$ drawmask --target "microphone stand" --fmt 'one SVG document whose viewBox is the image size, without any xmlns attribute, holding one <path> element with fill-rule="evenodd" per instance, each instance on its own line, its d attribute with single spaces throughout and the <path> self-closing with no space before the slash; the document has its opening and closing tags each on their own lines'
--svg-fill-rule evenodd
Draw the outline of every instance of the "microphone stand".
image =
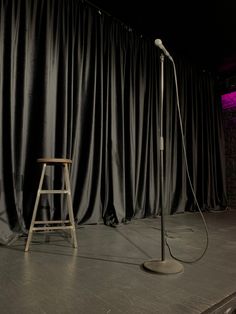
<svg viewBox="0 0 236 314">
<path fill-rule="evenodd" d="M 161 66 L 160 91 L 160 157 L 161 179 L 160 193 L 161 207 L 161 260 L 153 260 L 147 261 L 143 263 L 144 268 L 153 272 L 164 274 L 175 274 L 183 271 L 183 267 L 182 264 L 175 260 L 169 260 L 165 258 L 165 218 L 164 208 L 163 210 L 164 204 L 163 198 L 164 190 L 164 167 L 163 158 L 164 148 L 163 125 L 163 109 L 164 87 L 164 54 L 162 53 L 160 57 Z M 171 59 L 172 62 L 172 58 Z"/>
</svg>

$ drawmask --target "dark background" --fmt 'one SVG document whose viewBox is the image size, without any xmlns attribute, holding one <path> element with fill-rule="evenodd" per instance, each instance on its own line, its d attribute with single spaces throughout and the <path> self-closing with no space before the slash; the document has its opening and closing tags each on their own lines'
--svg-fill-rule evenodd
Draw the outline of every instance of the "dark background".
<svg viewBox="0 0 236 314">
<path fill-rule="evenodd" d="M 123 22 L 138 32 L 143 36 L 155 39 L 160 38 L 166 48 L 173 57 L 178 55 L 187 59 L 205 69 L 212 72 L 217 76 L 221 88 L 225 90 L 236 89 L 236 20 L 235 16 L 236 8 L 236 0 L 216 1 L 205 1 L 201 0 L 195 1 L 155 1 L 131 2 L 123 0 L 118 1 L 92 0 L 88 2 Z"/>
</svg>

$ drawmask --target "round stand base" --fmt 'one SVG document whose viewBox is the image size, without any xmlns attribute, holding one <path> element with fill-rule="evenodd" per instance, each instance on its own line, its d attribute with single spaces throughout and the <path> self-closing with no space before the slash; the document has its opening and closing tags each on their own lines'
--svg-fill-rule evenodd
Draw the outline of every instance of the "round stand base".
<svg viewBox="0 0 236 314">
<path fill-rule="evenodd" d="M 148 270 L 156 273 L 165 274 L 174 274 L 182 272 L 184 268 L 183 268 L 182 264 L 175 260 L 163 260 L 165 261 L 157 260 L 151 260 L 143 263 L 144 268 Z"/>
</svg>

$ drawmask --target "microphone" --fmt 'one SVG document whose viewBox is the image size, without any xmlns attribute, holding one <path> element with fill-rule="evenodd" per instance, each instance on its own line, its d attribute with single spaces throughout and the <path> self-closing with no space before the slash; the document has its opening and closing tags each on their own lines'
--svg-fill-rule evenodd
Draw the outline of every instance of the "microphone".
<svg viewBox="0 0 236 314">
<path fill-rule="evenodd" d="M 173 60 L 169 53 L 166 49 L 162 43 L 162 40 L 160 39 L 156 39 L 155 41 L 155 45 L 160 48 L 167 57 L 171 60 Z"/>
</svg>

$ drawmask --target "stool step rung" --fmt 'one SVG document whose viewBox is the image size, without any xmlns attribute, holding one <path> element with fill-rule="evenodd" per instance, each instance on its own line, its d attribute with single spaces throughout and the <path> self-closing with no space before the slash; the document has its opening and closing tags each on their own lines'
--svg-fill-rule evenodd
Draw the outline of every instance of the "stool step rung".
<svg viewBox="0 0 236 314">
<path fill-rule="evenodd" d="M 54 221 L 48 220 L 44 220 L 40 221 L 35 221 L 34 224 L 50 224 L 65 223 L 70 223 L 70 220 L 52 220 Z"/>
<path fill-rule="evenodd" d="M 39 193 L 42 194 L 67 194 L 70 192 L 67 190 L 39 190 Z"/>
<path fill-rule="evenodd" d="M 52 230 L 56 230 L 69 229 L 73 229 L 73 226 L 53 226 L 55 227 L 51 226 L 45 226 L 43 227 L 34 227 L 33 226 L 32 231 L 37 231 L 37 230 L 41 231 Z"/>
</svg>

